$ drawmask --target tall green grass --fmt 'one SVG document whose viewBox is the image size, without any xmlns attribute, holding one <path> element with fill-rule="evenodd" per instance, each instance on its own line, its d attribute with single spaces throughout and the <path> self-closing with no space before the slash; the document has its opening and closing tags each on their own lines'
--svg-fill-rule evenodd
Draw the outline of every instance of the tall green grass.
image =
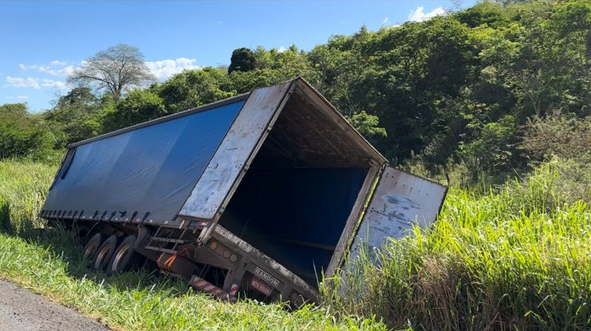
<svg viewBox="0 0 591 331">
<path fill-rule="evenodd" d="M 476 195 L 465 190 L 452 189 L 447 198 L 443 210 L 433 228 L 425 232 L 415 229 L 414 236 L 398 241 L 392 241 L 380 251 L 368 252 L 357 261 L 352 273 L 339 275 L 323 288 L 324 303 L 341 313 L 380 317 L 391 327 L 397 328 L 410 326 L 416 330 L 591 330 L 591 218 L 589 205 L 581 201 L 572 201 L 571 197 L 558 194 L 562 178 L 556 167 L 544 166 L 527 180 L 512 182 L 485 195 Z M 371 254 L 379 261 L 377 267 L 368 262 Z"/>
<path fill-rule="evenodd" d="M 111 277 L 89 271 L 86 261 L 81 256 L 82 247 L 76 235 L 65 230 L 46 227 L 44 222 L 36 217 L 54 173 L 54 167 L 28 162 L 0 161 L 0 221 L 2 228 L 0 235 L 0 277 L 8 279 L 91 316 L 116 329 L 129 330 L 349 330 L 387 330 L 385 325 L 370 318 L 359 318 L 342 315 L 338 317 L 325 308 L 307 306 L 293 313 L 280 304 L 264 305 L 248 300 L 241 300 L 235 304 L 224 303 L 189 289 L 186 283 L 146 272 L 127 273 Z"/>
<path fill-rule="evenodd" d="M 57 167 L 29 161 L 0 161 L 0 228 L 5 231 L 15 234 L 44 226 L 44 221 L 37 217 Z"/>
<path fill-rule="evenodd" d="M 387 327 L 377 320 L 381 320 L 393 329 L 410 328 L 419 330 L 591 330 L 591 209 L 581 198 L 586 194 L 565 194 L 564 174 L 554 163 L 543 167 L 526 180 L 512 182 L 483 194 L 456 188 L 451 189 L 435 227 L 425 232 L 415 229 L 413 236 L 400 241 L 392 241 L 383 249 L 362 255 L 352 272 L 333 278 L 322 289 L 324 305 L 320 308 L 307 307 L 296 312 L 287 312 L 282 305 L 261 305 L 251 301 L 242 301 L 234 305 L 222 303 L 188 289 L 184 283 L 144 272 L 130 273 L 108 278 L 90 272 L 80 254 L 80 244 L 73 234 L 61 229 L 50 229 L 36 217 L 54 172 L 54 167 L 28 162 L 0 161 L 0 223 L 3 231 L 0 235 L 0 275 L 92 316 L 113 327 L 128 330 L 237 330 L 256 329 L 307 330 L 383 330 Z M 370 256 L 378 261 L 377 267 L 370 263 Z"/>
</svg>

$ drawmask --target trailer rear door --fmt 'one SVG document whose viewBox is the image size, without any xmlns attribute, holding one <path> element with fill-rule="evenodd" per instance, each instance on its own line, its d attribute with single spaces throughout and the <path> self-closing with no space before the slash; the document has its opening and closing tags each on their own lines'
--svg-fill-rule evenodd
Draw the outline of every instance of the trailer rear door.
<svg viewBox="0 0 591 331">
<path fill-rule="evenodd" d="M 369 203 L 351 247 L 350 262 L 358 256 L 362 247 L 371 250 L 380 247 L 386 243 L 388 238 L 399 239 L 408 234 L 416 223 L 422 230 L 431 226 L 435 220 L 445 198 L 447 187 L 439 184 L 387 166 L 382 173 L 377 186 Z"/>
<path fill-rule="evenodd" d="M 250 95 L 224 139 L 180 211 L 179 216 L 190 219 L 207 220 L 216 223 L 223 212 L 233 194 L 269 132 L 281 110 L 293 85 L 293 80 L 285 83 L 268 87 L 256 89 Z"/>
</svg>

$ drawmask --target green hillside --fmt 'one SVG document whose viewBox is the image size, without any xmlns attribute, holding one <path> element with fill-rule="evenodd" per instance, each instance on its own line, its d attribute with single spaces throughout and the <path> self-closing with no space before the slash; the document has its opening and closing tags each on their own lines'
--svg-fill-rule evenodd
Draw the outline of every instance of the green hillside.
<svg viewBox="0 0 591 331">
<path fill-rule="evenodd" d="M 484 1 L 471 8 L 426 20 L 369 31 L 364 27 L 351 36 L 336 36 L 306 52 L 295 45 L 285 50 L 240 48 L 228 55 L 231 65 L 184 71 L 163 82 L 132 90 L 96 91 L 70 77 L 75 87 L 55 100 L 55 106 L 40 113 L 29 113 L 26 104 L 0 104 L 0 276 L 88 314 L 119 330 L 403 330 L 590 330 L 591 324 L 591 139 L 591 0 L 553 1 Z M 302 76 L 318 89 L 392 164 L 450 186 L 450 192 L 433 228 L 387 245 L 380 252 L 366 252 L 353 272 L 325 281 L 322 291 L 323 304 L 291 312 L 280 305 L 263 305 L 246 299 L 232 306 L 188 289 L 186 284 L 145 271 L 108 277 L 91 271 L 81 256 L 81 243 L 67 230 L 51 227 L 36 216 L 66 145 L 70 143 L 297 77 Z"/>
</svg>

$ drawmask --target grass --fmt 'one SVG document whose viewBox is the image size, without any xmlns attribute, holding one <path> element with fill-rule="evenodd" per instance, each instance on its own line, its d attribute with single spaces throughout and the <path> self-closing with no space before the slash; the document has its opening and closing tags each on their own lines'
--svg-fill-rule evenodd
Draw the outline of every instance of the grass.
<svg viewBox="0 0 591 331">
<path fill-rule="evenodd" d="M 28 229 L 42 227 L 44 223 L 37 216 L 57 167 L 25 161 L 21 162 L 13 161 L 0 161 L 0 225 L 3 229 L 15 234 L 28 232 Z"/>
<path fill-rule="evenodd" d="M 444 209 L 434 227 L 425 233 L 416 230 L 413 237 L 391 243 L 380 251 L 369 252 L 356 262 L 355 272 L 333 279 L 331 285 L 324 288 L 323 294 L 327 305 L 342 313 L 381 317 L 389 326 L 396 328 L 410 326 L 416 330 L 591 330 L 591 218 L 589 205 L 560 194 L 563 180 L 557 168 L 546 165 L 524 182 L 513 182 L 485 195 L 478 195 L 459 189 L 452 189 L 447 198 Z M 377 268 L 367 261 L 372 254 L 379 262 Z"/>
<path fill-rule="evenodd" d="M 95 318 L 115 329 L 128 330 L 356 330 L 387 330 L 385 325 L 370 318 L 351 317 L 342 315 L 338 317 L 325 308 L 308 306 L 295 312 L 290 312 L 281 305 L 262 305 L 246 299 L 235 304 L 224 303 L 188 289 L 185 283 L 145 272 L 128 273 L 106 278 L 102 274 L 91 273 L 81 255 L 81 245 L 73 234 L 62 229 L 50 229 L 36 217 L 56 168 L 31 162 L 0 161 L 0 224 L 2 228 L 0 235 L 0 276 Z"/>
<path fill-rule="evenodd" d="M 191 290 L 181 282 L 146 273 L 130 273 L 108 278 L 89 272 L 86 263 L 80 256 L 80 244 L 72 234 L 64 230 L 46 228 L 36 215 L 55 169 L 41 164 L 0 160 L 0 224 L 5 230 L 0 235 L 0 275 L 92 316 L 115 328 L 129 330 L 240 330 L 257 329 L 306 330 L 378 330 L 407 328 L 418 330 L 590 330 L 591 324 L 591 209 L 580 197 L 591 199 L 590 191 L 568 194 L 572 182 L 556 163 L 543 166 L 527 180 L 512 182 L 483 194 L 456 188 L 451 189 L 439 218 L 434 227 L 426 232 L 415 230 L 414 236 L 390 242 L 383 250 L 364 253 L 352 271 L 331 279 L 322 289 L 323 307 L 306 307 L 295 312 L 287 312 L 282 305 L 260 305 L 252 301 L 242 301 L 234 305 L 223 303 Z M 370 257 L 378 261 L 377 267 L 369 263 Z"/>
</svg>

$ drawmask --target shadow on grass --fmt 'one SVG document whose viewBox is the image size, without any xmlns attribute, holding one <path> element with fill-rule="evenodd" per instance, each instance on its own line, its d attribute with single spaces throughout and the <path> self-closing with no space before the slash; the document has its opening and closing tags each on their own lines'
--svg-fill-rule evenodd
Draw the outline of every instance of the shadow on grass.
<svg viewBox="0 0 591 331">
<path fill-rule="evenodd" d="M 157 268 L 152 267 L 140 268 L 136 270 L 113 275 L 107 275 L 103 272 L 90 269 L 91 262 L 83 257 L 83 242 L 74 231 L 65 228 L 59 224 L 50 227 L 47 222 L 27 218 L 14 222 L 12 218 L 10 204 L 5 201 L 0 201 L 0 233 L 25 240 L 28 244 L 37 246 L 47 251 L 55 257 L 63 261 L 68 275 L 72 277 L 89 279 L 104 286 L 113 287 L 123 290 L 136 289 L 140 290 L 154 288 L 167 289 L 170 294 L 175 296 L 184 294 L 193 290 L 188 287 L 186 283 L 178 279 L 162 275 Z M 35 226 L 43 223 L 42 227 Z"/>
</svg>

